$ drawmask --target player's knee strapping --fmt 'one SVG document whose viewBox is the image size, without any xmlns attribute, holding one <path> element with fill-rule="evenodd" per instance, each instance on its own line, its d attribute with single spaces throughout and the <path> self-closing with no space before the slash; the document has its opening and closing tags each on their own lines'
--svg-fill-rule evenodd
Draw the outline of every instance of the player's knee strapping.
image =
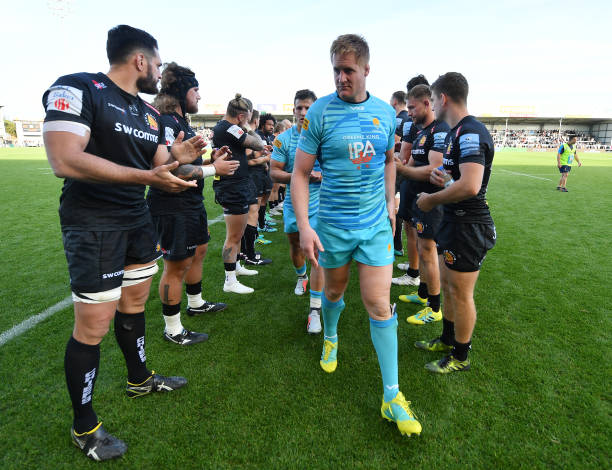
<svg viewBox="0 0 612 470">
<path fill-rule="evenodd" d="M 157 273 L 159 269 L 157 262 L 153 264 L 148 266 L 126 270 L 123 278 L 122 287 L 127 287 L 139 284 L 147 281 L 153 277 Z"/>
<path fill-rule="evenodd" d="M 95 304 L 116 301 L 121 297 L 121 287 L 120 286 L 106 291 L 91 293 L 87 293 L 75 291 L 72 291 L 72 297 L 74 303 L 79 302 L 91 304 Z"/>
</svg>

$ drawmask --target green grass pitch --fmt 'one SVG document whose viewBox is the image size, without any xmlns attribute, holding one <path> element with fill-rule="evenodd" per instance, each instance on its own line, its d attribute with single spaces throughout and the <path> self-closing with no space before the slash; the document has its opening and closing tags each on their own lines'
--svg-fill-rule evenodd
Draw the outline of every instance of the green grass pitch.
<svg viewBox="0 0 612 470">
<path fill-rule="evenodd" d="M 499 239 L 484 263 L 476 292 L 478 315 L 469 372 L 442 377 L 429 374 L 422 366 L 436 356 L 414 349 L 414 340 L 433 338 L 441 329 L 440 323 L 415 328 L 404 321 L 417 307 L 399 304 L 400 386 L 423 424 L 423 435 L 407 439 L 380 417 L 381 384 L 376 356 L 369 337 L 369 327 L 354 274 L 345 297 L 347 305 L 339 324 L 340 347 L 338 371 L 328 376 L 317 365 L 323 339 L 305 333 L 307 299 L 293 295 L 295 279 L 283 233 L 269 234 L 274 243 L 260 249 L 275 262 L 244 282 L 257 290 L 250 297 L 222 293 L 223 267 L 220 255 L 224 234 L 223 222 L 211 226 L 212 238 L 204 268 L 204 297 L 230 304 L 226 312 L 195 319 L 183 316 L 186 327 L 211 334 L 208 343 L 181 349 L 162 340 L 163 319 L 156 289 L 158 274 L 147 307 L 147 365 L 163 374 L 182 374 L 190 380 L 183 390 L 131 400 L 125 396 L 125 366 L 111 331 L 102 344 L 102 360 L 93 404 L 108 430 L 127 442 L 129 450 L 122 460 L 104 464 L 106 468 L 471 468 L 609 468 L 612 457 L 612 354 L 610 301 L 612 218 L 610 214 L 612 163 L 610 154 L 579 154 L 585 166 L 573 169 L 568 180 L 568 194 L 554 191 L 559 177 L 553 153 L 497 152 L 488 196 Z M 66 308 L 0 347 L 0 469 L 49 468 L 98 468 L 70 444 L 69 431 L 72 416 L 63 373 L 64 348 L 72 328 L 72 308 Z M 42 149 L 0 149 L 1 204 L 0 333 L 68 297 L 68 276 L 62 248 L 57 211 L 61 181 L 52 175 Z M 206 182 L 206 204 L 210 220 L 221 214 Z M 407 291 L 394 285 L 392 299 Z"/>
</svg>

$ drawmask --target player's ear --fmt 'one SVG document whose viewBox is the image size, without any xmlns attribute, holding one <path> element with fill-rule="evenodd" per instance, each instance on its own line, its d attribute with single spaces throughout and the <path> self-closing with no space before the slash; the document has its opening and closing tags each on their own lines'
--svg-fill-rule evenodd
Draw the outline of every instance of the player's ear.
<svg viewBox="0 0 612 470">
<path fill-rule="evenodd" d="M 364 68 L 364 76 L 368 76 L 370 71 L 370 67 L 369 64 L 366 64 Z"/>
<path fill-rule="evenodd" d="M 142 71 L 145 70 L 146 66 L 146 59 L 145 55 L 142 52 L 134 54 L 133 59 L 134 62 L 138 71 Z"/>
</svg>

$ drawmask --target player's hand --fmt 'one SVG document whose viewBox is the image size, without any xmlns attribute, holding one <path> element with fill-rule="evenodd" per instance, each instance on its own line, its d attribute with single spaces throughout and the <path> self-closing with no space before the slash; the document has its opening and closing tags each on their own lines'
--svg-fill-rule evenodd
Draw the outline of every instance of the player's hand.
<svg viewBox="0 0 612 470">
<path fill-rule="evenodd" d="M 445 172 L 436 168 L 434 168 L 431 173 L 429 178 L 430 182 L 431 183 L 437 186 L 444 187 L 445 183 Z"/>
<path fill-rule="evenodd" d="M 197 135 L 183 142 L 184 134 L 182 130 L 175 140 L 171 147 L 171 154 L 173 158 L 181 164 L 192 163 L 197 158 L 205 153 L 206 144 L 202 136 Z"/>
<path fill-rule="evenodd" d="M 179 162 L 177 161 L 170 164 L 161 165 L 150 170 L 150 179 L 148 183 L 151 186 L 163 190 L 163 191 L 176 193 L 181 192 L 192 187 L 197 187 L 197 183 L 195 180 L 185 181 L 172 174 L 171 171 L 175 169 L 179 166 Z"/>
<path fill-rule="evenodd" d="M 322 180 L 322 173 L 317 171 L 312 171 L 310 175 L 309 182 L 310 183 L 320 183 Z"/>
<path fill-rule="evenodd" d="M 231 157 L 231 152 L 229 153 L 218 154 L 214 160 L 213 165 L 215 168 L 216 174 L 224 176 L 233 175 L 238 168 L 241 162 L 234 160 L 229 160 Z M 222 147 L 223 149 L 228 147 Z"/>
<path fill-rule="evenodd" d="M 211 154 L 211 162 L 213 162 L 218 158 L 226 154 L 228 155 L 228 159 L 232 157 L 232 153 L 228 146 L 223 146 L 220 148 L 213 148 Z"/>
<path fill-rule="evenodd" d="M 582 166 L 582 162 L 578 162 L 578 166 L 581 167 Z"/>
<path fill-rule="evenodd" d="M 436 205 L 432 203 L 431 198 L 431 194 L 426 193 L 422 192 L 417 195 L 416 203 L 419 209 L 425 212 L 428 212 L 432 210 L 435 206 Z"/>
<path fill-rule="evenodd" d="M 270 145 L 264 145 L 262 152 L 264 156 L 269 156 L 272 152 L 273 151 L 273 147 Z"/>
<path fill-rule="evenodd" d="M 312 262 L 312 266 L 318 266 L 318 255 L 320 251 L 325 251 L 316 232 L 309 226 L 305 229 L 300 231 L 300 246 L 306 258 Z"/>
<path fill-rule="evenodd" d="M 395 154 L 394 157 L 394 159 L 396 166 L 403 166 L 404 164 L 397 154 Z"/>
</svg>

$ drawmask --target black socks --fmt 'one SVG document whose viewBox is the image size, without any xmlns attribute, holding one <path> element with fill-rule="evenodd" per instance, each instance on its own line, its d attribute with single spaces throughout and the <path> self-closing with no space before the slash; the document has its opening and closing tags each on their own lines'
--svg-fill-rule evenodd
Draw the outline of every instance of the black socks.
<svg viewBox="0 0 612 470">
<path fill-rule="evenodd" d="M 249 259 L 255 259 L 255 251 L 254 247 L 255 241 L 258 235 L 257 228 L 251 225 L 246 225 L 245 232 L 244 236 L 246 244 L 246 249 L 245 253 Z"/>
<path fill-rule="evenodd" d="M 90 431 L 97 425 L 98 421 L 97 416 L 93 409 L 92 402 L 94 387 L 98 372 L 100 357 L 100 345 L 89 345 L 81 343 L 71 336 L 67 344 L 65 354 L 64 364 L 67 387 L 72 403 L 74 414 L 73 426 L 76 433 L 81 434 Z"/>
<path fill-rule="evenodd" d="M 419 270 L 417 269 L 408 268 L 407 273 L 409 276 L 414 278 L 419 276 Z"/>
<path fill-rule="evenodd" d="M 468 352 L 471 348 L 471 341 L 467 343 L 461 343 L 455 342 L 455 344 L 453 350 L 453 355 L 456 359 L 460 361 L 464 361 L 467 359 L 468 353 Z"/>
<path fill-rule="evenodd" d="M 126 314 L 116 311 L 114 322 L 115 336 L 124 356 L 128 372 L 128 382 L 135 384 L 140 384 L 146 380 L 151 374 L 146 365 L 145 342 L 145 319 L 144 312 L 133 314 Z"/>
<path fill-rule="evenodd" d="M 441 337 L 441 341 L 445 344 L 451 346 L 449 345 L 454 345 L 455 341 L 454 334 L 454 322 L 450 321 L 443 317 L 443 329 Z"/>
<path fill-rule="evenodd" d="M 259 228 L 262 229 L 264 228 L 265 224 L 265 218 L 266 206 L 261 206 L 259 207 L 258 218 Z"/>
<path fill-rule="evenodd" d="M 423 282 L 420 282 L 418 289 L 418 295 L 420 298 L 427 299 L 428 297 L 428 295 L 427 284 Z"/>
<path fill-rule="evenodd" d="M 186 284 L 186 294 L 189 295 L 196 295 L 201 293 L 202 291 L 202 284 L 203 283 L 199 282 L 198 283 L 190 284 Z"/>
</svg>

